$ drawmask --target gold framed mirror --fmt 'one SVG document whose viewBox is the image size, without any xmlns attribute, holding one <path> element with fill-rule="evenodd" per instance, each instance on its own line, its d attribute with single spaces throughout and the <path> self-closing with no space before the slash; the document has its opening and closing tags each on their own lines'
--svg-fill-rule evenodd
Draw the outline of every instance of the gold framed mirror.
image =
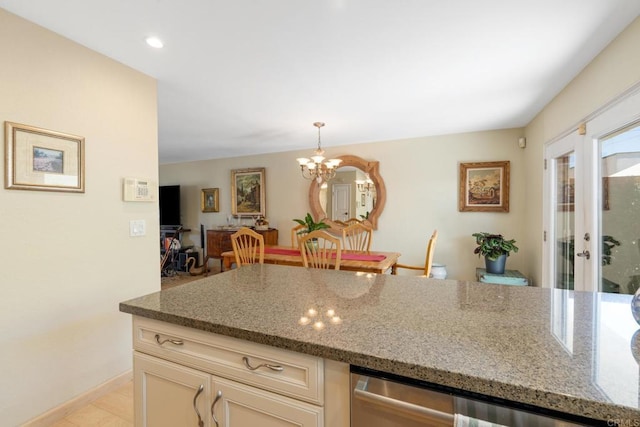
<svg viewBox="0 0 640 427">
<path fill-rule="evenodd" d="M 314 180 L 310 183 L 309 192 L 309 204 L 312 215 L 316 220 L 325 218 L 325 222 L 333 228 L 340 228 L 340 223 L 333 220 L 338 220 L 334 215 L 332 219 L 333 205 L 330 212 L 326 213 L 327 207 L 332 204 L 327 195 L 332 193 L 332 186 L 337 185 L 349 186 L 349 202 L 351 207 L 346 215 L 369 223 L 373 229 L 377 229 L 377 223 L 386 201 L 386 189 L 379 171 L 379 161 L 368 161 L 352 155 L 336 157 L 342 161 L 338 169 L 337 177 L 326 183 L 319 184 Z M 344 178 L 340 177 L 341 170 L 345 172 L 354 172 Z M 349 218 L 339 218 L 344 221 Z"/>
</svg>

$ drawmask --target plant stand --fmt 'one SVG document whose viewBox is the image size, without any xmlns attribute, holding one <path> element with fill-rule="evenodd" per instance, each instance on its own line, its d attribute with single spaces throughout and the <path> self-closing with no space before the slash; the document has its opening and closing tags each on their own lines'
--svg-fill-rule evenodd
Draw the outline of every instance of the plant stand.
<svg viewBox="0 0 640 427">
<path fill-rule="evenodd" d="M 476 278 L 478 282 L 485 283 L 509 285 L 520 286 L 528 286 L 528 279 L 521 273 L 517 270 L 505 270 L 505 274 L 495 274 L 489 273 L 483 268 L 476 268 Z"/>
</svg>

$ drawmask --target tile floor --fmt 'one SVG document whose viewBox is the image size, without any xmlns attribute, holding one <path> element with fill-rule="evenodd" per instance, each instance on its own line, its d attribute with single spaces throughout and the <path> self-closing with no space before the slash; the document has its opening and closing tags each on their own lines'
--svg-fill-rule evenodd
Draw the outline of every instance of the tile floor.
<svg viewBox="0 0 640 427">
<path fill-rule="evenodd" d="M 121 387 L 101 397 L 87 405 L 71 413 L 61 420 L 53 424 L 52 427 L 85 427 L 89 426 L 112 427 L 134 427 L 133 394 L 133 382 L 131 381 Z"/>
</svg>

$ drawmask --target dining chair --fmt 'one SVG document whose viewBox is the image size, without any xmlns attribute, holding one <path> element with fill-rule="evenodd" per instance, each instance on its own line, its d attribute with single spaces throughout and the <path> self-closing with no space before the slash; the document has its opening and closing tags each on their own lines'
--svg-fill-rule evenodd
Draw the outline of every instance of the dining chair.
<svg viewBox="0 0 640 427">
<path fill-rule="evenodd" d="M 344 250 L 365 251 L 369 251 L 370 249 L 372 238 L 372 228 L 359 222 L 355 222 L 342 229 L 342 245 Z"/>
<path fill-rule="evenodd" d="M 235 233 L 231 235 L 231 241 L 237 267 L 241 267 L 242 265 L 258 263 L 263 264 L 264 262 L 264 239 L 262 235 L 246 227 L 243 227 Z"/>
<path fill-rule="evenodd" d="M 313 268 L 328 269 L 333 268 L 339 271 L 341 259 L 341 246 L 340 239 L 331 235 L 323 230 L 316 230 L 301 237 L 298 243 L 303 262 L 303 266 L 307 268 Z"/>
<path fill-rule="evenodd" d="M 298 242 L 299 238 L 307 233 L 302 230 L 306 230 L 306 226 L 301 224 L 299 224 L 291 229 L 291 247 L 293 248 L 297 248 L 298 246 Z"/>
<path fill-rule="evenodd" d="M 408 269 L 413 270 L 423 270 L 423 276 L 428 277 L 430 276 L 434 251 L 438 235 L 438 231 L 435 229 L 432 235 L 428 242 L 427 247 L 425 262 L 424 266 L 413 266 L 401 264 L 396 264 L 395 269 L 400 268 Z"/>
<path fill-rule="evenodd" d="M 348 225 L 356 224 L 357 223 L 361 223 L 361 221 L 356 218 L 350 218 L 343 222 L 346 223 Z"/>
</svg>

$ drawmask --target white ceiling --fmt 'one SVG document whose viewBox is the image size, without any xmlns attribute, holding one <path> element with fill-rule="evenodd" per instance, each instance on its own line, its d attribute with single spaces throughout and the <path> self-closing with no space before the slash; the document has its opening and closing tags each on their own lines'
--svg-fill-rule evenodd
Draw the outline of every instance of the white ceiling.
<svg viewBox="0 0 640 427">
<path fill-rule="evenodd" d="M 312 148 L 318 143 L 314 121 L 327 122 L 322 131 L 323 147 L 443 134 L 525 126 L 585 65 L 640 14 L 640 0 L 212 0 L 0 0 L 1 7 L 156 78 L 159 92 L 159 141 L 160 163 L 166 163 Z M 144 41 L 149 34 L 159 36 L 166 44 L 162 50 L 151 49 Z"/>
</svg>

